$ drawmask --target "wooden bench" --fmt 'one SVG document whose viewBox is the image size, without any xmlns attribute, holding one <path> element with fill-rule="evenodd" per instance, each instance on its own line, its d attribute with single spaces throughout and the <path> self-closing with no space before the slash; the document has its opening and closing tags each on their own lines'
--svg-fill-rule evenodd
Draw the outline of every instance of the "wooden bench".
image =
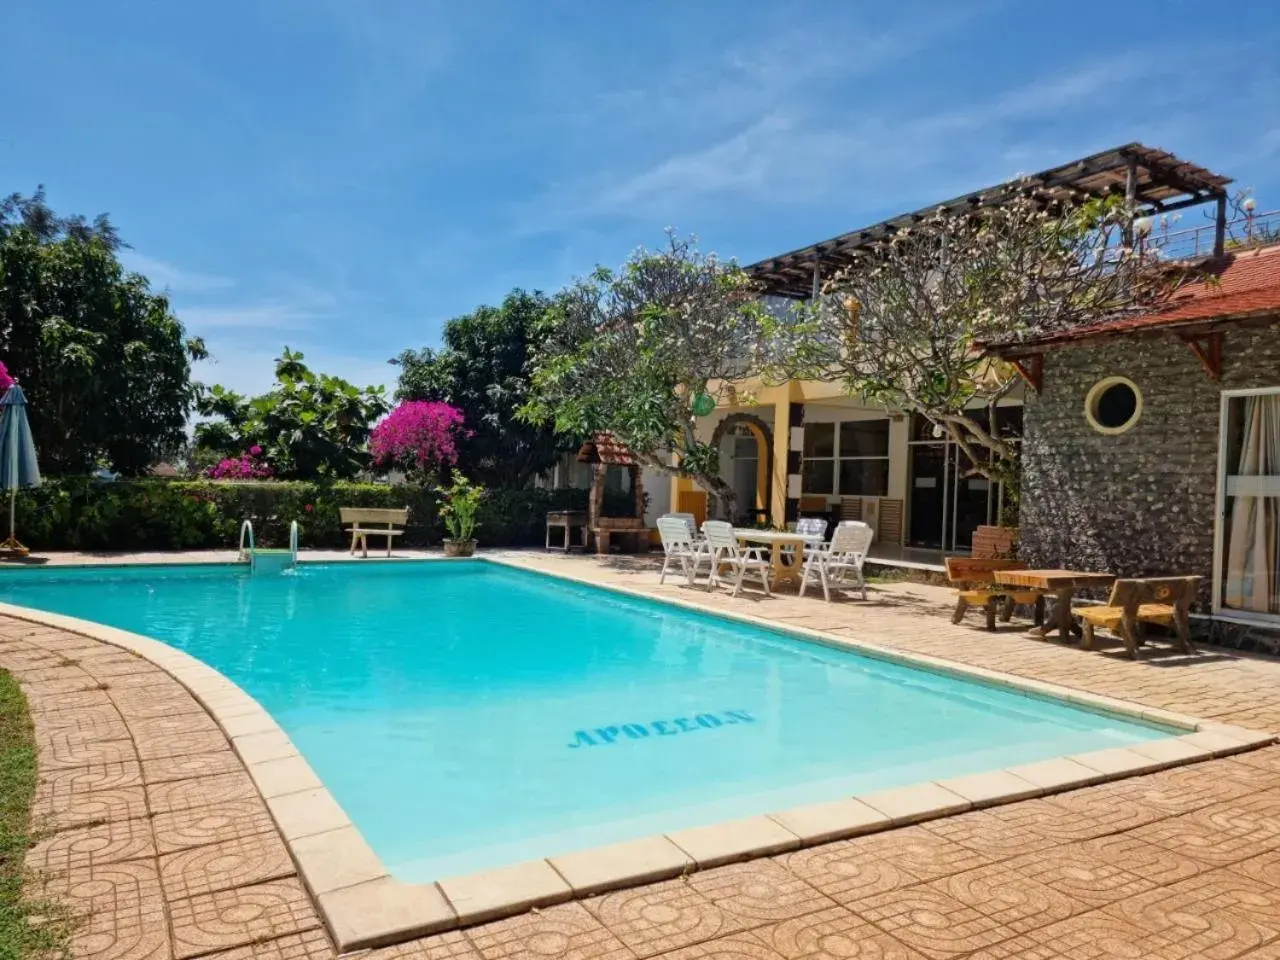
<svg viewBox="0 0 1280 960">
<path fill-rule="evenodd" d="M 1138 646 L 1143 642 L 1142 623 L 1150 623 L 1174 628 L 1181 650 L 1185 653 L 1195 652 L 1190 640 L 1189 621 L 1189 608 L 1195 597 L 1201 577 L 1195 576 L 1115 580 L 1107 605 L 1080 607 L 1075 612 L 1081 617 L 1083 629 L 1082 649 L 1092 649 L 1095 627 L 1102 627 L 1116 633 L 1123 642 L 1130 657 L 1136 660 Z"/>
<path fill-rule="evenodd" d="M 341 523 L 348 528 L 352 536 L 350 552 L 353 556 L 359 543 L 363 557 L 368 557 L 367 537 L 370 535 L 386 537 L 386 556 L 390 557 L 394 537 L 402 535 L 408 519 L 408 508 L 365 508 L 343 507 L 339 509 Z"/>
<path fill-rule="evenodd" d="M 1028 568 L 1024 562 L 1010 559 L 989 558 L 946 557 L 945 561 L 948 581 L 958 588 L 957 606 L 952 618 L 953 623 L 959 624 L 970 606 L 981 607 L 985 610 L 987 630 L 995 630 L 997 613 L 1002 601 L 1001 621 L 1009 622 L 1015 605 L 1021 603 L 1035 605 L 1037 624 L 1043 621 L 1043 595 L 1040 591 L 1020 590 L 995 584 L 992 575 L 996 570 L 1019 570 Z"/>
</svg>

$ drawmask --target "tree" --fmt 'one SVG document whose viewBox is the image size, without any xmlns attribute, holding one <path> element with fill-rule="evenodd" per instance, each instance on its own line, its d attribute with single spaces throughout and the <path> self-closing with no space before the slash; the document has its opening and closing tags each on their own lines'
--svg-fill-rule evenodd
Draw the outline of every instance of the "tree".
<svg viewBox="0 0 1280 960">
<path fill-rule="evenodd" d="M 360 388 L 338 377 L 311 371 L 303 362 L 303 354 L 285 348 L 275 367 L 276 387 L 259 397 L 248 398 L 214 385 L 197 403 L 200 414 L 220 418 L 196 424 L 195 439 L 200 459 L 240 458 L 257 446 L 256 461 L 269 467 L 274 476 L 283 479 L 350 479 L 366 468 L 370 460 L 366 448 L 372 424 L 389 409 L 381 386 Z"/>
<path fill-rule="evenodd" d="M 553 465 L 558 454 L 572 445 L 572 438 L 558 437 L 552 428 L 523 421 L 516 414 L 529 399 L 528 357 L 538 324 L 551 303 L 544 295 L 515 289 L 497 307 L 481 306 L 471 313 L 451 319 L 444 327 L 442 350 L 407 350 L 392 362 L 401 367 L 396 397 L 401 400 L 440 401 L 461 409 L 470 433 L 459 440 L 458 467 L 477 481 L 492 487 L 521 488 Z"/>
<path fill-rule="evenodd" d="M 197 391 L 190 378 L 190 363 L 207 355 L 202 341 L 188 336 L 164 296 L 152 294 L 144 276 L 124 271 L 115 254 L 122 242 L 105 214 L 88 223 L 83 217 L 59 218 L 49 207 L 40 188 L 30 198 L 14 194 L 0 201 L 0 351 L 11 375 L 21 383 L 29 401 L 28 413 L 43 472 L 53 474 L 85 473 L 102 462 L 127 475 L 136 475 L 181 443 Z"/>
<path fill-rule="evenodd" d="M 458 442 L 466 437 L 461 410 L 446 403 L 431 401 L 406 401 L 399 405 L 373 429 L 370 440 L 370 451 L 373 465 L 379 467 L 399 466 L 411 474 L 426 478 L 458 463 Z"/>
<path fill-rule="evenodd" d="M 763 317 L 755 285 L 737 265 L 697 251 L 694 241 L 669 234 L 667 247 L 658 251 L 637 250 L 616 273 L 602 268 L 558 294 L 544 321 L 544 342 L 535 352 L 532 397 L 522 413 L 532 422 L 550 424 L 563 433 L 580 436 L 607 429 L 626 444 L 642 463 L 665 474 L 689 477 L 733 511 L 735 497 L 731 486 L 719 476 L 719 451 L 696 437 L 696 417 L 709 412 L 717 396 L 728 391 L 728 380 L 745 375 L 759 345 Z"/>
<path fill-rule="evenodd" d="M 1120 197 L 1065 204 L 1022 185 L 985 207 L 957 212 L 941 209 L 918 225 L 899 231 L 886 243 L 851 251 L 852 263 L 833 277 L 815 302 L 770 314 L 767 372 L 773 379 L 802 378 L 843 382 L 849 394 L 925 417 L 961 448 L 977 472 L 995 480 L 1014 480 L 1017 449 L 992 421 L 998 401 L 1012 392 L 1019 379 L 1015 366 L 986 355 L 984 345 L 1099 321 L 1151 306 L 1177 286 L 1178 272 L 1162 266 L 1154 254 L 1130 243 L 1135 214 Z"/>
</svg>

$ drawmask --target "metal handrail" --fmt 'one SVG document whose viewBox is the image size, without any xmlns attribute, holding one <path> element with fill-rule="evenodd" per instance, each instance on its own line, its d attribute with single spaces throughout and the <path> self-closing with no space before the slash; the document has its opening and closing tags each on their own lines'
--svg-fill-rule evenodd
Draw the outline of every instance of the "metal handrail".
<svg viewBox="0 0 1280 960">
<path fill-rule="evenodd" d="M 1168 230 L 1169 224 L 1163 224 L 1142 242 L 1148 249 L 1159 251 L 1163 258 L 1171 260 L 1205 257 L 1213 253 L 1216 236 L 1216 224 L 1207 224 L 1175 230 Z M 1235 218 L 1226 222 L 1224 239 L 1227 250 L 1274 244 L 1280 237 L 1280 209 L 1255 213 Z"/>
<path fill-rule="evenodd" d="M 292 565 L 296 567 L 298 562 L 299 528 L 297 521 L 295 520 L 291 522 L 290 531 L 290 548 Z"/>
<path fill-rule="evenodd" d="M 248 545 L 248 557 L 251 567 L 255 565 L 256 561 L 256 552 L 253 527 L 250 520 L 246 519 L 242 522 L 240 530 L 239 555 L 239 559 L 243 561 L 246 557 L 245 542 L 247 533 Z"/>
</svg>

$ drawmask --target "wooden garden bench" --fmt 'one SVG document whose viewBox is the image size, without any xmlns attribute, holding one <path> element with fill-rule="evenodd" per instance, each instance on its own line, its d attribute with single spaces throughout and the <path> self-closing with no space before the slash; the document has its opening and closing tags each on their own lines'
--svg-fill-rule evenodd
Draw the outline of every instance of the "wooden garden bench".
<svg viewBox="0 0 1280 960">
<path fill-rule="evenodd" d="M 981 607 L 985 610 L 987 630 L 995 630 L 998 609 L 1003 622 L 1010 621 L 1015 604 L 1035 604 L 1037 623 L 1043 619 L 1043 592 L 1013 588 L 996 584 L 993 579 L 994 571 L 1027 569 L 1026 563 L 1012 559 L 953 557 L 946 557 L 945 561 L 948 581 L 957 587 L 957 606 L 952 618 L 953 623 L 959 624 L 970 606 Z M 1003 610 L 999 609 L 1003 600 Z"/>
<path fill-rule="evenodd" d="M 361 548 L 363 557 L 368 557 L 367 537 L 370 535 L 386 537 L 386 556 L 390 557 L 394 537 L 402 535 L 408 519 L 408 508 L 368 508 L 342 507 L 339 512 L 342 525 L 348 525 L 352 538 L 349 552 L 354 555 L 358 543 Z"/>
<path fill-rule="evenodd" d="M 1107 605 L 1080 607 L 1075 612 L 1081 617 L 1083 629 L 1082 649 L 1092 649 L 1095 627 L 1103 627 L 1118 635 L 1131 658 L 1137 659 L 1137 647 L 1143 642 L 1142 623 L 1150 623 L 1174 628 L 1181 650 L 1185 653 L 1195 652 L 1190 640 L 1189 621 L 1189 608 L 1195 597 L 1201 577 L 1196 576 L 1137 579 L 1119 579 L 1114 582 Z"/>
</svg>

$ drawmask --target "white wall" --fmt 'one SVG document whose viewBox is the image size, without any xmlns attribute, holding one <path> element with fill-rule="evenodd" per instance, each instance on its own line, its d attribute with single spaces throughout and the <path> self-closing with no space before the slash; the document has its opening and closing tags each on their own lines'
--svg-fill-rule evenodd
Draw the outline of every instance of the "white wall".
<svg viewBox="0 0 1280 960">
<path fill-rule="evenodd" d="M 641 476 L 641 481 L 645 492 L 650 499 L 645 514 L 645 522 L 647 527 L 655 527 L 657 517 L 669 512 L 671 508 L 671 482 L 669 476 L 651 468 L 643 468 Z"/>
</svg>

